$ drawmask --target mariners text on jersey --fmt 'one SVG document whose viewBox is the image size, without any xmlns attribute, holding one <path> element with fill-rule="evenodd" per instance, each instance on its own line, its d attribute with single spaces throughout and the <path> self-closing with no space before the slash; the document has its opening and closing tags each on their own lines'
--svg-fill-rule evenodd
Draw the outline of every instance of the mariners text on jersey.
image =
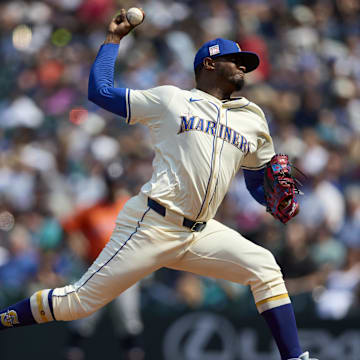
<svg viewBox="0 0 360 360">
<path fill-rule="evenodd" d="M 216 134 L 216 122 L 211 120 L 207 120 L 203 119 L 198 116 L 184 115 L 180 117 L 181 119 L 180 130 L 179 128 L 178 134 L 193 130 L 196 131 L 200 131 L 210 135 L 215 136 Z M 247 154 L 250 150 L 250 144 L 244 136 L 240 134 L 236 131 L 229 127 L 224 125 L 225 124 L 220 124 L 218 138 L 222 139 L 233 145 L 244 153 Z"/>
</svg>

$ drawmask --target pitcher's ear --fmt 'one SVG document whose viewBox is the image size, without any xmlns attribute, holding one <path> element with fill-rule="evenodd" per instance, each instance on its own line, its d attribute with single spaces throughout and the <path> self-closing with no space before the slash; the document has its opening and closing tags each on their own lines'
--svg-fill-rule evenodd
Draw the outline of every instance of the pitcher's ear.
<svg viewBox="0 0 360 360">
<path fill-rule="evenodd" d="M 207 57 L 203 59 L 203 67 L 208 70 L 213 70 L 215 68 L 215 64 L 213 59 L 211 57 Z"/>
</svg>

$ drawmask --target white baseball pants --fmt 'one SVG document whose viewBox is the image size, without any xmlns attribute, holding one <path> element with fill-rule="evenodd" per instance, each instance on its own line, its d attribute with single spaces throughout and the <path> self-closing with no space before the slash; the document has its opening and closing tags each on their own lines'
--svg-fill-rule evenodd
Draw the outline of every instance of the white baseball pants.
<svg viewBox="0 0 360 360">
<path fill-rule="evenodd" d="M 233 230 L 214 220 L 209 220 L 203 232 L 193 232 L 182 226 L 182 216 L 167 211 L 165 218 L 148 207 L 146 195 L 141 194 L 129 200 L 119 215 L 111 239 L 99 256 L 79 281 L 72 285 L 54 289 L 52 297 L 53 312 L 56 320 L 73 320 L 88 316 L 112 300 L 132 285 L 144 277 L 162 267 L 192 272 L 200 275 L 227 280 L 250 286 L 259 312 L 267 310 L 290 302 L 280 269 L 271 253 L 267 250 L 249 241 Z M 31 309 L 36 312 L 36 301 Z"/>
</svg>

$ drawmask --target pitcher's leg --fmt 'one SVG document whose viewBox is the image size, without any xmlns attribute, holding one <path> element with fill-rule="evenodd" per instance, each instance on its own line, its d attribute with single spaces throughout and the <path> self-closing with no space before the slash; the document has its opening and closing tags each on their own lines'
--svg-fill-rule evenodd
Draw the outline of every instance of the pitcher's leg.
<svg viewBox="0 0 360 360">
<path fill-rule="evenodd" d="M 8 328 L 47 322 L 55 320 L 75 320 L 89 315 L 109 302 L 139 280 L 152 272 L 171 263 L 183 253 L 184 244 L 191 236 L 186 232 L 182 232 L 180 226 L 175 227 L 165 219 L 147 206 L 147 198 L 143 196 L 136 196 L 126 203 L 116 222 L 116 227 L 110 241 L 103 250 L 97 259 L 80 280 L 74 284 L 59 288 L 39 291 L 29 298 L 0 311 L 0 330 Z"/>
<path fill-rule="evenodd" d="M 250 286 L 259 312 L 265 319 L 278 346 L 282 359 L 298 358 L 302 352 L 299 343 L 295 319 L 290 299 L 285 286 L 281 271 L 272 254 L 267 250 L 249 241 L 236 232 L 212 219 L 202 232 L 194 235 L 194 240 L 181 260 L 171 267 L 175 269 L 193 272 L 201 275 L 228 280 Z"/>
<path fill-rule="evenodd" d="M 212 219 L 201 233 L 194 233 L 194 240 L 182 258 L 176 263 L 171 266 L 171 268 L 188 271 L 205 276 L 227 280 L 250 286 L 256 303 L 257 303 L 259 312 L 262 312 L 269 308 L 290 302 L 287 296 L 287 292 L 282 275 L 281 271 L 272 254 L 267 250 L 246 239 L 235 231 Z M 268 299 L 273 299 L 269 305 Z"/>
<path fill-rule="evenodd" d="M 0 330 L 15 327 L 47 322 L 55 320 L 73 320 L 89 315 L 111 300 L 144 276 L 162 266 L 162 245 L 167 243 L 160 240 L 155 248 L 152 243 L 151 237 L 156 237 L 156 229 L 152 224 L 150 210 L 145 202 L 136 196 L 128 201 L 117 221 L 117 226 L 110 241 L 94 263 L 80 280 L 76 284 L 54 289 L 47 289 L 36 292 L 29 298 L 12 305 L 0 311 Z"/>
<path fill-rule="evenodd" d="M 143 277 L 161 267 L 161 258 L 158 253 L 162 251 L 161 244 L 155 248 L 149 240 L 149 230 L 141 229 L 142 222 L 148 210 L 146 210 L 138 222 L 134 222 L 134 226 L 119 226 L 114 232 L 112 238 L 92 265 L 79 281 L 74 284 L 54 289 L 47 289 L 38 291 L 29 298 L 11 306 L 0 312 L 0 329 L 47 322 L 55 320 L 73 320 L 85 317 L 96 311 Z"/>
<path fill-rule="evenodd" d="M 161 254 L 164 250 L 163 245 L 166 250 L 173 245 L 160 240 L 156 246 L 153 245 L 153 237 L 160 237 L 153 223 L 148 206 L 139 211 L 139 207 L 144 205 L 135 199 L 130 210 L 125 207 L 125 211 L 119 218 L 111 239 L 99 256 L 80 280 L 73 285 L 55 289 L 52 295 L 55 320 L 72 320 L 87 316 L 108 303 L 139 280 L 161 267 L 163 258 Z"/>
</svg>

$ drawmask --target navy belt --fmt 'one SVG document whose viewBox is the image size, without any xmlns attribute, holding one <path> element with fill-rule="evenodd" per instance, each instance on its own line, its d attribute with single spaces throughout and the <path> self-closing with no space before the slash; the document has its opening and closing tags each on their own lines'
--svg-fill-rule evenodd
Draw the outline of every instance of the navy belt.
<svg viewBox="0 0 360 360">
<path fill-rule="evenodd" d="M 183 219 L 183 226 L 187 227 L 188 228 L 193 232 L 200 232 L 205 228 L 206 224 L 206 222 L 197 221 L 193 221 L 185 217 Z M 166 208 L 162 205 L 160 204 L 156 201 L 148 197 L 148 206 L 153 210 L 162 216 L 165 217 L 166 213 Z"/>
</svg>

